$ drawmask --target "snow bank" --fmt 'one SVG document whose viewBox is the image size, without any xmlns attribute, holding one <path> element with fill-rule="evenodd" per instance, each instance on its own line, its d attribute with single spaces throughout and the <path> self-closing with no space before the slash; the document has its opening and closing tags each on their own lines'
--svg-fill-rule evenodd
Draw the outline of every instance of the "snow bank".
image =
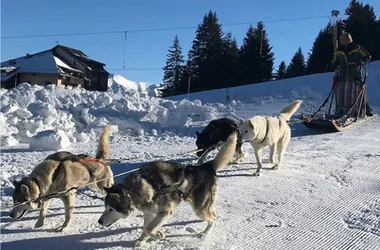
<svg viewBox="0 0 380 250">
<path fill-rule="evenodd" d="M 322 73 L 287 79 L 229 88 L 228 93 L 230 100 L 237 100 L 244 103 L 255 103 L 259 104 L 267 98 L 280 99 L 285 98 L 291 100 L 297 99 L 298 98 L 306 100 L 306 104 L 319 105 L 321 104 L 331 90 L 333 73 Z M 367 65 L 368 73 L 368 95 L 371 105 L 380 109 L 380 61 L 374 61 Z M 225 103 L 227 93 L 226 89 L 217 89 L 219 90 L 206 91 L 190 94 L 190 100 L 196 99 L 206 103 L 220 102 Z M 186 94 L 168 98 L 169 100 L 181 100 L 188 97 Z"/>
<path fill-rule="evenodd" d="M 38 150 L 51 150 L 55 151 L 67 149 L 71 144 L 70 140 L 62 130 L 55 131 L 53 130 L 47 130 L 39 132 L 29 140 L 30 144 L 30 149 L 37 151 Z"/>
<path fill-rule="evenodd" d="M 88 91 L 78 88 L 64 88 L 51 85 L 45 87 L 36 85 L 32 86 L 27 83 L 20 84 L 17 88 L 0 91 L 1 104 L 0 121 L 0 137 L 2 146 L 12 146 L 18 143 L 29 143 L 32 149 L 47 150 L 59 150 L 69 147 L 72 142 L 87 142 L 99 135 L 106 124 L 112 124 L 116 126 L 113 130 L 123 133 L 127 132 L 134 135 L 142 135 L 146 133 L 158 133 L 164 130 L 180 131 L 194 120 L 202 120 L 206 121 L 219 116 L 219 112 L 223 110 L 223 105 L 216 104 L 210 105 L 204 105 L 199 101 L 185 101 L 175 102 L 154 97 L 148 95 L 149 89 L 147 84 L 136 85 L 122 77 L 114 76 L 110 82 L 110 86 L 108 92 L 100 92 Z"/>
<path fill-rule="evenodd" d="M 38 145 L 35 140 L 48 140 L 52 148 L 68 147 L 68 143 L 61 144 L 62 137 L 54 135 L 40 137 L 39 132 L 48 131 L 62 131 L 70 143 L 89 141 L 98 135 L 106 124 L 116 125 L 121 133 L 128 133 L 139 136 L 148 133 L 156 134 L 168 130 L 176 132 L 192 133 L 188 127 L 196 121 L 203 125 L 213 119 L 224 116 L 236 117 L 235 110 L 243 110 L 246 104 L 258 107 L 261 114 L 267 106 L 279 104 L 278 99 L 283 99 L 284 104 L 295 99 L 303 99 L 302 112 L 308 113 L 314 111 L 323 101 L 330 90 L 332 74 L 328 73 L 300 77 L 289 79 L 237 87 L 229 89 L 230 100 L 229 105 L 225 104 L 226 89 L 222 89 L 190 94 L 190 100 L 185 100 L 186 96 L 178 96 L 167 99 L 156 98 L 156 86 L 137 82 L 130 81 L 119 75 L 111 75 L 108 82 L 109 88 L 107 92 L 86 91 L 80 88 L 63 88 L 50 85 L 45 87 L 39 86 L 32 86 L 27 83 L 20 84 L 17 88 L 9 90 L 1 89 L 0 94 L 1 101 L 0 124 L 0 137 L 2 146 L 10 146 L 19 143 L 30 143 L 32 137 L 34 145 Z M 380 107 L 380 62 L 375 62 L 369 65 L 368 94 L 372 106 Z"/>
</svg>

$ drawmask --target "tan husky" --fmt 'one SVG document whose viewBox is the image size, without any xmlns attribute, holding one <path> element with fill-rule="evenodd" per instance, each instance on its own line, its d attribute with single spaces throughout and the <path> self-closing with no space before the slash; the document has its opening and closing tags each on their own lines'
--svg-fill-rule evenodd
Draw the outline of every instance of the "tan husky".
<svg viewBox="0 0 380 250">
<path fill-rule="evenodd" d="M 88 183 L 107 178 L 97 183 L 86 186 L 94 191 L 104 192 L 104 188 L 111 187 L 114 183 L 112 170 L 105 161 L 109 156 L 110 148 L 108 139 L 110 131 L 110 127 L 106 126 L 100 138 L 97 151 L 96 158 L 85 155 L 77 155 L 64 151 L 55 153 L 48 156 L 39 164 L 34 169 L 29 176 L 23 178 L 20 182 L 14 181 L 14 185 L 13 200 L 15 205 L 28 201 L 34 200 L 42 196 L 64 191 L 73 187 L 84 186 Z M 62 231 L 70 225 L 72 218 L 74 207 L 74 201 L 75 189 L 58 197 L 63 201 L 65 209 L 65 219 L 64 224 L 55 229 L 57 231 Z M 30 210 L 37 209 L 39 202 L 31 202 L 16 207 L 10 212 L 10 217 L 18 219 L 24 216 Z M 43 226 L 50 200 L 51 199 L 42 199 L 39 217 L 35 225 L 35 229 Z"/>
</svg>

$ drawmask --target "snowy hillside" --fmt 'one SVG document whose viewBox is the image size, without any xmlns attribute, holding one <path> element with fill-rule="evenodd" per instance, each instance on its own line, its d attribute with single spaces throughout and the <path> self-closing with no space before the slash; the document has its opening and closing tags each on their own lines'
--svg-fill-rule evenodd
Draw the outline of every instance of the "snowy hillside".
<svg viewBox="0 0 380 250">
<path fill-rule="evenodd" d="M 129 80 L 120 75 L 115 74 L 111 74 L 108 79 L 108 85 L 114 92 L 121 91 L 129 91 L 129 90 L 138 92 L 138 93 L 147 95 L 152 96 L 158 96 L 158 93 L 156 89 L 157 87 L 155 84 L 151 84 L 146 82 L 137 82 Z"/>
<path fill-rule="evenodd" d="M 310 75 L 305 76 L 256 84 L 229 88 L 228 91 L 231 100 L 238 100 L 245 103 L 249 103 L 251 102 L 258 103 L 262 99 L 275 98 L 273 99 L 284 98 L 290 99 L 295 98 L 301 98 L 309 100 L 313 100 L 319 103 L 324 100 L 331 89 L 333 73 L 324 73 L 320 74 Z M 380 107 L 380 61 L 376 61 L 368 64 L 368 94 L 370 102 L 374 105 Z M 225 103 L 227 93 L 227 89 L 220 89 L 209 91 L 201 92 L 190 94 L 190 100 L 194 100 L 197 99 L 203 102 L 218 102 Z M 187 97 L 187 95 L 181 95 L 179 96 L 171 97 L 170 100 L 180 100 Z"/>
<path fill-rule="evenodd" d="M 263 84 L 258 84 L 230 89 L 231 101 L 228 106 L 224 104 L 226 89 L 192 94 L 190 102 L 177 97 L 165 100 L 150 96 L 146 93 L 147 85 L 134 83 L 116 75 L 109 80 L 110 90 L 105 93 L 85 91 L 81 89 L 67 89 L 50 86 L 45 88 L 23 84 L 12 90 L 0 90 L 1 105 L 0 122 L 1 150 L 1 235 L 1 250 L 32 249 L 48 250 L 111 249 L 132 249 L 132 245 L 142 231 L 143 218 L 138 211 L 107 228 L 100 226 L 97 221 L 104 209 L 103 202 L 78 194 L 76 198 L 73 222 L 67 232 L 57 233 L 53 229 L 64 220 L 64 210 L 61 200 L 52 200 L 44 226 L 38 229 L 33 229 L 39 211 L 28 212 L 20 221 L 9 218 L 9 209 L 3 208 L 12 204 L 13 180 L 18 180 L 31 172 L 33 168 L 49 154 L 64 148 L 74 153 L 95 154 L 99 133 L 106 123 L 112 124 L 111 147 L 111 158 L 135 158 L 111 166 L 114 174 L 139 167 L 141 163 L 155 159 L 172 159 L 186 163 L 196 163 L 195 154 L 184 154 L 195 149 L 195 131 L 217 117 L 248 118 L 256 114 L 274 115 L 295 98 L 303 99 L 304 103 L 298 113 L 311 112 L 320 105 L 331 86 L 331 74 L 319 74 Z M 148 241 L 147 249 L 197 250 L 210 249 L 236 250 L 346 249 L 380 249 L 380 117 L 342 133 L 328 134 L 315 134 L 300 124 L 292 125 L 292 138 L 282 166 L 276 171 L 270 170 L 267 148 L 263 152 L 264 165 L 261 177 L 252 177 L 256 167 L 255 155 L 249 144 L 242 145 L 245 156 L 242 163 L 229 166 L 218 173 L 220 186 L 216 205 L 217 219 L 214 229 L 208 238 L 202 241 L 193 236 L 207 226 L 192 211 L 188 204 L 182 203 L 163 227 L 167 237 L 159 241 Z M 371 103 L 380 111 L 380 85 L 375 74 L 380 73 L 380 62 L 370 65 L 369 91 Z M 115 181 L 121 181 L 123 177 L 118 177 Z"/>
</svg>

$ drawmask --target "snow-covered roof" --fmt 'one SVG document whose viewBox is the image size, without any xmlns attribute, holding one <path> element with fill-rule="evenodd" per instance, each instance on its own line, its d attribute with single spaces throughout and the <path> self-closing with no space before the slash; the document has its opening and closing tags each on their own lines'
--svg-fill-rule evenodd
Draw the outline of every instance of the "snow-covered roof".
<svg viewBox="0 0 380 250">
<path fill-rule="evenodd" d="M 49 51 L 44 51 L 39 53 L 14 59 L 9 60 L 1 63 L 1 67 L 5 67 L 10 66 L 17 67 L 19 73 L 37 73 L 58 74 L 59 72 L 58 68 L 51 50 L 47 50 Z"/>
<path fill-rule="evenodd" d="M 1 81 L 5 81 L 9 79 L 14 76 L 17 72 L 18 71 L 15 71 L 7 75 L 1 77 Z"/>
<path fill-rule="evenodd" d="M 4 67 L 0 67 L 0 70 L 3 71 L 10 72 L 18 68 L 14 66 L 6 66 Z"/>
<path fill-rule="evenodd" d="M 67 70 L 75 72 L 79 72 L 82 73 L 82 71 L 71 67 L 64 62 L 59 58 L 54 55 L 52 50 L 48 50 L 42 52 L 13 59 L 1 63 L 1 68 L 8 68 L 12 67 L 17 68 L 19 73 L 38 73 L 53 74 L 57 74 L 61 72 L 60 68 L 66 71 Z"/>
<path fill-rule="evenodd" d="M 56 65 L 62 68 L 72 70 L 70 71 L 78 72 L 82 73 L 83 72 L 77 69 L 75 69 L 71 67 L 65 63 L 59 58 L 55 56 L 53 56 L 55 61 Z"/>
</svg>

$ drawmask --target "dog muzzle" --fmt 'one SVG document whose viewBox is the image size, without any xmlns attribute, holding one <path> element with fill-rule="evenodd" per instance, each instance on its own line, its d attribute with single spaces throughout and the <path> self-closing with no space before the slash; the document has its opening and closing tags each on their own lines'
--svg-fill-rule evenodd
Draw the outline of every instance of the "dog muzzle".
<svg viewBox="0 0 380 250">
<path fill-rule="evenodd" d="M 12 209 L 9 216 L 12 218 L 19 219 L 23 217 L 27 212 L 34 209 L 31 204 L 27 203 L 16 207 Z"/>
</svg>

